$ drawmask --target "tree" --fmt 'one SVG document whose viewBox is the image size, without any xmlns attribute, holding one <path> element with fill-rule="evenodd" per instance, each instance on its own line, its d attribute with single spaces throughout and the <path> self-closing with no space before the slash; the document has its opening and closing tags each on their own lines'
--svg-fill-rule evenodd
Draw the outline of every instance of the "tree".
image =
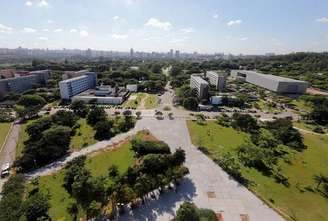
<svg viewBox="0 0 328 221">
<path fill-rule="evenodd" d="M 180 207 L 177 212 L 176 221 L 199 221 L 200 219 L 199 215 L 197 212 L 197 207 L 192 203 L 188 202 L 184 202 Z"/>
<path fill-rule="evenodd" d="M 119 174 L 118 167 L 116 165 L 112 165 L 108 170 L 108 174 L 110 178 L 116 178 Z"/>
<path fill-rule="evenodd" d="M 185 151 L 183 149 L 179 148 L 178 148 L 172 156 L 172 161 L 173 165 L 177 166 L 182 165 L 185 161 Z"/>
<path fill-rule="evenodd" d="M 28 221 L 34 221 L 39 219 L 42 218 L 43 220 L 48 219 L 49 219 L 48 211 L 50 207 L 49 201 L 48 197 L 47 197 L 41 193 L 38 192 L 31 196 L 25 201 L 23 206 L 24 214 L 27 220 Z"/>
<path fill-rule="evenodd" d="M 76 202 L 69 204 L 67 208 L 68 213 L 72 216 L 73 216 L 73 220 L 75 221 L 77 219 L 77 215 L 79 210 L 78 211 L 78 206 Z"/>
<path fill-rule="evenodd" d="M 198 107 L 198 102 L 196 98 L 194 97 L 187 97 L 187 98 L 183 100 L 183 107 L 189 110 L 196 110 Z"/>
<path fill-rule="evenodd" d="M 328 183 L 328 176 L 324 176 L 323 174 L 318 174 L 320 175 L 314 175 L 314 176 L 313 178 L 316 183 L 317 184 L 316 189 L 320 189 L 319 188 L 322 183 Z"/>
<path fill-rule="evenodd" d="M 96 216 L 100 215 L 101 211 L 101 203 L 94 201 L 92 201 L 88 207 L 87 210 L 87 218 L 89 219 L 94 217 L 98 217 Z"/>
<path fill-rule="evenodd" d="M 37 140 L 41 139 L 42 135 L 42 132 L 50 128 L 52 124 L 50 117 L 43 117 L 33 122 L 27 126 L 26 131 L 31 139 L 33 140 Z"/>
<path fill-rule="evenodd" d="M 86 105 L 84 101 L 78 100 L 71 102 L 70 108 L 77 116 L 82 117 L 86 117 L 86 116 L 88 113 L 89 109 L 87 105 Z"/>
<path fill-rule="evenodd" d="M 52 121 L 56 124 L 69 127 L 72 128 L 76 123 L 78 119 L 78 117 L 72 112 L 70 111 L 60 110 L 53 114 L 52 117 Z"/>
<path fill-rule="evenodd" d="M 113 122 L 110 120 L 105 119 L 107 120 L 97 122 L 94 128 L 96 130 L 95 137 L 96 139 L 101 140 L 108 139 L 112 137 L 113 135 L 112 129 L 113 125 Z"/>
<path fill-rule="evenodd" d="M 141 112 L 139 111 L 136 112 L 137 119 L 140 119 L 141 115 Z"/>
<path fill-rule="evenodd" d="M 22 95 L 17 104 L 15 107 L 16 111 L 20 117 L 29 118 L 37 114 L 46 103 L 45 99 L 38 95 Z"/>
<path fill-rule="evenodd" d="M 259 128 L 257 124 L 257 120 L 250 115 L 248 114 L 244 114 L 234 113 L 232 117 L 233 117 L 232 127 L 242 130 L 241 131 L 252 133 L 256 132 Z"/>
<path fill-rule="evenodd" d="M 91 125 L 95 125 L 96 123 L 100 121 L 104 121 L 107 117 L 106 113 L 104 109 L 98 106 L 94 106 L 89 112 L 87 116 L 87 122 Z"/>
</svg>

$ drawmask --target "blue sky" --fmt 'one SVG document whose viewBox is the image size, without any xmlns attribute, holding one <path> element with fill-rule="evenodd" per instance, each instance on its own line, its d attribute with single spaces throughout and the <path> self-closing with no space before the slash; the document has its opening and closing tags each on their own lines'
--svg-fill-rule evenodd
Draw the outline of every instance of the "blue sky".
<svg viewBox="0 0 328 221">
<path fill-rule="evenodd" d="M 14 48 L 19 46 L 33 48 L 69 48 L 113 50 L 128 51 L 131 47 L 138 51 L 167 51 L 171 48 L 189 52 L 196 51 L 206 53 L 220 52 L 238 54 L 262 54 L 267 52 L 284 53 L 296 51 L 328 51 L 328 0 L 322 0 L 164 0 L 0 0 L 0 47 L 7 47 Z"/>
</svg>

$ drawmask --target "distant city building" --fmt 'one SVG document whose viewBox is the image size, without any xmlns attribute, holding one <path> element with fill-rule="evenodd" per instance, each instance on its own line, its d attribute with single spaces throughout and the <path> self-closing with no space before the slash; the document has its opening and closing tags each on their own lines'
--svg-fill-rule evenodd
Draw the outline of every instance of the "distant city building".
<svg viewBox="0 0 328 221">
<path fill-rule="evenodd" d="M 134 51 L 132 47 L 130 50 L 130 56 L 131 58 L 134 57 Z"/>
<path fill-rule="evenodd" d="M 278 93 L 285 94 L 301 94 L 305 93 L 309 85 L 308 82 L 293 79 L 272 75 L 259 73 L 255 71 L 239 70 L 232 70 L 231 72 L 231 76 L 238 80 L 242 80 L 242 79 L 247 82 L 264 88 Z"/>
<path fill-rule="evenodd" d="M 59 87 L 60 91 L 61 99 L 65 100 L 69 100 L 74 96 L 78 94 L 91 88 L 95 88 L 97 80 L 96 73 L 87 71 L 87 70 L 77 72 L 82 75 L 81 76 L 65 80 L 59 82 Z"/>
<path fill-rule="evenodd" d="M 178 58 L 176 59 L 180 58 L 180 52 L 181 51 L 177 50 L 175 52 L 175 58 Z"/>
<path fill-rule="evenodd" d="M 203 99 L 207 99 L 208 96 L 209 86 L 208 82 L 204 80 L 201 76 L 197 75 L 191 75 L 190 82 L 190 86 L 192 89 L 196 89 L 197 94 L 198 98 L 202 100 Z"/>
<path fill-rule="evenodd" d="M 172 49 L 170 49 L 169 56 L 169 58 L 174 58 L 174 50 Z"/>
<path fill-rule="evenodd" d="M 219 73 L 215 71 L 207 71 L 206 73 L 206 77 L 208 78 L 210 85 L 214 85 L 215 86 L 217 90 L 221 91 L 225 91 L 224 90 L 226 86 L 226 77 L 225 73 Z"/>
<path fill-rule="evenodd" d="M 41 70 L 43 71 L 38 71 L 28 72 L 27 76 L 9 78 L 0 80 L 0 97 L 2 97 L 11 92 L 17 93 L 21 93 L 34 87 L 42 85 L 45 85 L 51 74 L 52 73 L 48 70 Z"/>
</svg>

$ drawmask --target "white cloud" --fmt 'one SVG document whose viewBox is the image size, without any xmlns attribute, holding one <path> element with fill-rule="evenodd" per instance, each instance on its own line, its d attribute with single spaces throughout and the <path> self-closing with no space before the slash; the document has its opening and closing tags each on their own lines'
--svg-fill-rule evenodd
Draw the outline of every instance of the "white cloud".
<svg viewBox="0 0 328 221">
<path fill-rule="evenodd" d="M 113 16 L 112 19 L 113 20 L 115 21 L 120 19 L 120 17 L 118 16 Z"/>
<path fill-rule="evenodd" d="M 40 36 L 39 38 L 38 36 L 38 40 L 45 41 L 49 40 L 47 39 L 49 38 L 45 37 Z"/>
<path fill-rule="evenodd" d="M 232 20 L 227 23 L 228 26 L 238 25 L 242 23 L 242 20 L 238 19 L 239 20 Z"/>
<path fill-rule="evenodd" d="M 77 31 L 77 29 L 74 29 L 74 28 L 70 30 L 70 33 L 76 33 Z"/>
<path fill-rule="evenodd" d="M 37 30 L 32 28 L 26 27 L 22 30 L 26 33 L 35 33 L 36 31 Z"/>
<path fill-rule="evenodd" d="M 115 39 L 119 39 L 122 40 L 128 38 L 128 35 L 126 34 L 111 34 L 111 37 Z"/>
<path fill-rule="evenodd" d="M 145 24 L 145 26 L 148 26 L 161 29 L 167 31 L 168 31 L 172 28 L 172 24 L 171 23 L 167 21 L 163 21 L 163 22 L 155 18 L 150 18 Z"/>
<path fill-rule="evenodd" d="M 238 40 L 244 41 L 248 40 L 248 37 L 242 37 Z"/>
<path fill-rule="evenodd" d="M 192 33 L 196 31 L 194 29 L 190 27 L 191 28 L 184 28 L 180 30 L 184 33 Z"/>
<path fill-rule="evenodd" d="M 47 23 L 51 24 L 55 22 L 52 20 L 47 20 Z"/>
<path fill-rule="evenodd" d="M 218 14 L 214 14 L 212 17 L 215 19 L 218 19 L 219 17 L 219 15 Z"/>
<path fill-rule="evenodd" d="M 190 39 L 190 37 L 186 36 L 185 36 L 181 38 L 172 38 L 174 39 L 170 40 L 170 43 L 176 44 L 184 42 Z"/>
<path fill-rule="evenodd" d="M 59 28 L 57 29 L 55 29 L 54 32 L 56 33 L 63 32 L 63 29 Z"/>
<path fill-rule="evenodd" d="M 316 22 L 324 23 L 328 23 L 328 17 L 323 17 L 316 19 Z"/>
<path fill-rule="evenodd" d="M 45 28 L 46 29 L 42 29 L 43 32 L 49 32 L 49 29 Z"/>
<path fill-rule="evenodd" d="M 32 6 L 33 4 L 33 2 L 31 1 L 26 1 L 25 4 L 27 6 Z"/>
<path fill-rule="evenodd" d="M 87 31 L 83 30 L 80 31 L 80 36 L 83 37 L 87 37 L 89 34 Z"/>
<path fill-rule="evenodd" d="M 47 1 L 45 0 L 40 0 L 38 4 L 39 7 L 47 7 L 49 5 Z"/>
<path fill-rule="evenodd" d="M 11 33 L 13 29 L 14 28 L 12 28 L 8 26 L 6 26 L 2 24 L 0 24 L 0 33 Z"/>
</svg>

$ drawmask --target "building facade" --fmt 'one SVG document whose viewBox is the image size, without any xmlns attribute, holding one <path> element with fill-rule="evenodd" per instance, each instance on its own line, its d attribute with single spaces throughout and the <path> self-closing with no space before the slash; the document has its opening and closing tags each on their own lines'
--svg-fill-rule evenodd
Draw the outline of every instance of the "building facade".
<svg viewBox="0 0 328 221">
<path fill-rule="evenodd" d="M 224 73 L 219 73 L 215 71 L 207 71 L 206 73 L 206 77 L 207 77 L 210 84 L 210 85 L 214 85 L 218 91 L 219 90 L 220 92 L 224 91 L 224 90 L 226 86 L 226 77 Z"/>
<path fill-rule="evenodd" d="M 87 71 L 79 72 L 84 74 L 81 76 L 65 80 L 59 82 L 59 87 L 60 91 L 61 99 L 65 100 L 69 100 L 74 96 L 78 94 L 91 88 L 95 88 L 97 80 L 96 73 Z"/>
<path fill-rule="evenodd" d="M 200 100 L 205 99 L 209 98 L 208 97 L 209 86 L 208 82 L 203 79 L 203 78 L 198 75 L 191 75 L 190 82 L 190 86 L 191 88 L 196 90 L 197 95 Z"/>
<path fill-rule="evenodd" d="M 43 70 L 41 71 L 35 71 L 31 72 L 26 76 L 18 77 L 3 79 L 0 80 L 0 97 L 4 97 L 6 95 L 11 92 L 16 93 L 21 93 L 34 87 L 45 85 L 48 79 L 50 78 L 51 72 L 50 70 Z"/>
<path fill-rule="evenodd" d="M 230 75 L 236 79 L 243 79 L 247 82 L 264 88 L 278 93 L 285 94 L 301 94 L 305 93 L 309 85 L 308 82 L 293 79 L 272 75 L 259 73 L 255 71 L 237 70 L 232 70 Z"/>
</svg>

